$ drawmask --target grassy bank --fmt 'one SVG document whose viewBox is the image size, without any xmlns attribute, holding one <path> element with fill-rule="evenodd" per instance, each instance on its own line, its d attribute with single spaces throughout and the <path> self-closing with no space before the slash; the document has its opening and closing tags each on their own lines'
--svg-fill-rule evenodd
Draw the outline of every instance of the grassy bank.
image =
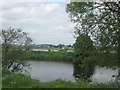
<svg viewBox="0 0 120 90">
<path fill-rule="evenodd" d="M 26 54 L 26 59 L 39 60 L 57 60 L 68 61 L 72 61 L 73 59 L 73 53 L 71 52 L 57 51 L 59 52 L 45 51 L 28 51 Z"/>
<path fill-rule="evenodd" d="M 120 87 L 120 85 L 118 84 L 103 84 L 91 83 L 82 81 L 76 82 L 65 81 L 63 80 L 58 79 L 54 81 L 51 82 L 47 82 L 43 83 L 36 80 L 31 79 L 31 78 L 24 75 L 11 72 L 5 71 L 3 71 L 2 84 L 3 88 L 116 88 Z"/>
<path fill-rule="evenodd" d="M 28 51 L 26 54 L 24 59 L 27 60 L 47 60 L 62 61 L 71 61 L 75 60 L 74 57 L 74 53 L 72 52 L 58 51 L 59 52 L 45 51 Z M 102 52 L 98 52 L 100 53 L 96 52 L 93 56 L 87 57 L 89 60 L 87 60 L 95 63 L 95 65 L 104 66 L 113 67 L 118 65 L 118 62 L 117 57 L 115 53 L 109 53 L 109 54 Z"/>
</svg>

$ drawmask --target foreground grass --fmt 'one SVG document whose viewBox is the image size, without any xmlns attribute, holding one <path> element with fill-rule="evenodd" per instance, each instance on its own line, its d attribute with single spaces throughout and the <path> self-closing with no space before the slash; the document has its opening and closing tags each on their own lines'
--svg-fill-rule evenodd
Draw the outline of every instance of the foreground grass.
<svg viewBox="0 0 120 90">
<path fill-rule="evenodd" d="M 120 85 L 118 84 L 103 84 L 91 83 L 82 81 L 76 82 L 66 81 L 58 79 L 54 81 L 50 82 L 47 82 L 43 83 L 36 80 L 31 79 L 31 78 L 24 75 L 11 72 L 5 71 L 3 71 L 2 84 L 3 88 L 116 88 L 120 87 Z"/>
</svg>

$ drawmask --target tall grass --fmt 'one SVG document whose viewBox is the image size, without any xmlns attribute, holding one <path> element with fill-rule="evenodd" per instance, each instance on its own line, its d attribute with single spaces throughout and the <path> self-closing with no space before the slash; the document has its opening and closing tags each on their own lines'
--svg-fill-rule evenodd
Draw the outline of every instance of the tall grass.
<svg viewBox="0 0 120 90">
<path fill-rule="evenodd" d="M 109 84 L 111 83 L 107 84 L 103 84 L 105 83 L 100 84 L 88 82 L 82 81 L 75 82 L 67 81 L 59 79 L 58 79 L 54 81 L 49 82 L 45 82 L 43 83 L 36 80 L 32 79 L 31 78 L 24 75 L 11 72 L 7 71 L 4 70 L 3 72 L 2 83 L 2 87 L 5 88 L 116 88 L 120 87 L 120 84 L 111 84 L 113 83 Z"/>
<path fill-rule="evenodd" d="M 27 56 L 26 54 L 27 58 L 25 59 L 31 59 L 35 60 L 33 59 L 38 60 L 55 60 L 68 61 L 72 61 L 73 59 L 73 53 L 71 52 L 66 52 L 60 51 L 56 52 L 48 51 L 31 51 L 27 52 Z"/>
<path fill-rule="evenodd" d="M 74 61 L 75 59 L 75 57 L 74 52 L 70 52 L 60 51 L 56 52 L 48 51 L 28 51 L 25 56 L 24 59 L 25 60 L 47 60 L 62 61 Z M 103 52 L 98 52 L 94 53 L 94 55 L 88 57 L 84 57 L 88 60 L 84 61 L 87 63 L 87 61 L 92 62 L 94 62 L 95 65 L 104 66 L 112 67 L 114 66 L 118 66 L 118 62 L 117 57 L 115 53 L 108 53 L 110 54 Z"/>
</svg>

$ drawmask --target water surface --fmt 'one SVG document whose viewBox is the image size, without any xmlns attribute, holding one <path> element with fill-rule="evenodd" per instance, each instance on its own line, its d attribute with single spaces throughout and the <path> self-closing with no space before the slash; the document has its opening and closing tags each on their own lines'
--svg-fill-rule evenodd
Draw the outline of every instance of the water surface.
<svg viewBox="0 0 120 90">
<path fill-rule="evenodd" d="M 29 73 L 30 74 L 31 78 L 36 79 L 42 82 L 47 82 L 55 80 L 59 78 L 63 80 L 72 81 L 76 81 L 74 80 L 73 71 L 74 73 L 73 68 L 73 63 L 71 62 L 55 61 L 27 61 L 24 63 L 29 64 L 30 64 L 31 69 L 26 69 Z M 115 76 L 114 78 L 113 76 L 118 74 L 118 70 L 117 68 L 115 69 L 103 67 L 96 66 L 94 70 L 93 75 L 90 77 L 92 77 L 92 81 L 95 82 L 101 83 L 108 82 L 112 80 L 115 80 Z"/>
<path fill-rule="evenodd" d="M 46 82 L 55 80 L 59 78 L 63 79 L 64 80 L 68 80 L 72 81 L 74 80 L 73 73 L 73 67 L 72 62 L 65 62 L 51 61 L 28 61 L 25 63 L 30 64 L 31 64 L 31 69 L 27 69 L 27 71 L 28 71 L 32 78 L 39 80 L 42 82 Z"/>
</svg>

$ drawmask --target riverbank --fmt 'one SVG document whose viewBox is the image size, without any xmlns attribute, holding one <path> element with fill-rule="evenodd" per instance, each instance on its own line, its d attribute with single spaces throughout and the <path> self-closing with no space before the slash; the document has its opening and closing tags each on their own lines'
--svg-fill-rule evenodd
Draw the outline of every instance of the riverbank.
<svg viewBox="0 0 120 90">
<path fill-rule="evenodd" d="M 56 52 L 50 51 L 28 51 L 25 56 L 24 59 L 25 60 L 42 60 L 57 61 L 74 61 L 75 59 L 75 57 L 74 52 L 70 52 L 60 51 Z M 118 62 L 117 57 L 115 53 L 111 53 L 107 54 L 104 52 L 100 52 L 98 53 L 97 51 L 96 54 L 95 52 L 93 56 L 86 57 L 88 58 L 90 62 L 94 62 L 95 65 L 103 66 L 114 67 L 118 66 Z"/>
<path fill-rule="evenodd" d="M 54 81 L 50 82 L 45 82 L 43 83 L 36 80 L 32 79 L 29 77 L 22 74 L 15 73 L 3 70 L 5 71 L 3 71 L 2 80 L 2 87 L 5 88 L 116 88 L 120 87 L 120 86 L 119 82 L 118 84 L 111 84 L 113 83 L 105 84 L 100 84 L 88 82 L 82 81 L 73 82 L 69 81 L 66 81 L 58 79 Z"/>
<path fill-rule="evenodd" d="M 62 61 L 72 61 L 74 56 L 74 53 L 72 52 L 58 51 L 59 52 L 47 51 L 28 51 L 26 54 L 26 55 L 25 59 L 28 60 L 28 59 L 31 60 L 49 60 Z"/>
</svg>

